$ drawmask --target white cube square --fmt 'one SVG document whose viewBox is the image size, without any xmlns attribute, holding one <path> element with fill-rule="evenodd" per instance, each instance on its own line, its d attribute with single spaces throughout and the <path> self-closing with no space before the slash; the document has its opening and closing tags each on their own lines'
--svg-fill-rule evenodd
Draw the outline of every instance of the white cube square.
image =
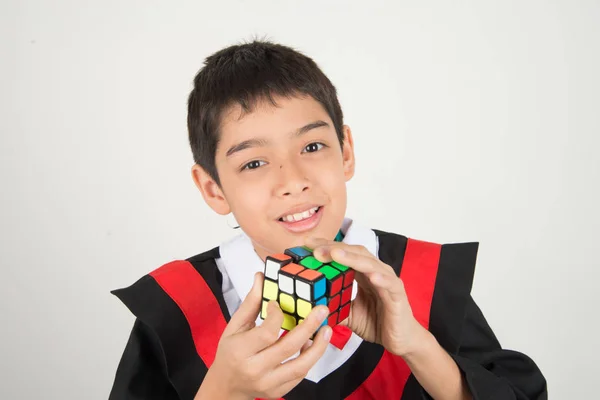
<svg viewBox="0 0 600 400">
<path fill-rule="evenodd" d="M 311 288 L 310 284 L 307 283 L 302 281 L 296 280 L 296 292 L 298 296 L 299 297 L 310 302 L 310 301 L 314 300 L 311 297 Z"/>
<path fill-rule="evenodd" d="M 279 280 L 278 278 L 279 285 L 279 289 L 284 292 L 293 295 L 294 293 L 294 281 L 291 277 L 279 274 Z"/>
<path fill-rule="evenodd" d="M 273 280 L 277 281 L 279 273 L 280 265 L 279 263 L 272 260 L 268 260 L 266 261 L 265 270 L 265 276 L 270 279 Z"/>
</svg>

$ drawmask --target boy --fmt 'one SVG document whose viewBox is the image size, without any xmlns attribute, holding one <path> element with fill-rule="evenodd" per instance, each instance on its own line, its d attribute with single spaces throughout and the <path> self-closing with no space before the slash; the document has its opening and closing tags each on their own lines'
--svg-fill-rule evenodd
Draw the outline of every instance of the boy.
<svg viewBox="0 0 600 400">
<path fill-rule="evenodd" d="M 502 349 L 470 294 L 478 243 L 437 245 L 363 227 L 346 217 L 346 182 L 353 177 L 355 164 L 352 134 L 343 117 L 334 86 L 311 59 L 285 46 L 257 41 L 220 50 L 209 58 L 196 77 L 188 106 L 188 130 L 194 161 L 192 176 L 206 203 L 218 214 L 233 214 L 244 233 L 214 249 L 185 260 L 170 262 L 126 288 L 114 292 L 137 317 L 111 392 L 110 399 L 241 399 L 264 398 L 307 399 L 427 399 L 547 399 L 546 381 L 533 361 L 523 354 Z M 263 262 L 267 256 L 301 244 L 313 249 L 316 258 L 323 262 L 336 261 L 357 271 L 350 314 L 338 327 L 320 326 L 330 311 L 324 306 L 315 307 L 304 321 L 284 336 L 280 330 L 283 314 L 275 302 L 268 303 L 264 322 L 258 316 L 262 307 Z"/>
</svg>

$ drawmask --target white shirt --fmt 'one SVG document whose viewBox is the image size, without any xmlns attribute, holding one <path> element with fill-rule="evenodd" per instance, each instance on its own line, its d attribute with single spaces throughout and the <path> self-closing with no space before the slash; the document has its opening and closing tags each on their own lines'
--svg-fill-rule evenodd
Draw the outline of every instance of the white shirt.
<svg viewBox="0 0 600 400">
<path fill-rule="evenodd" d="M 256 253 L 248 236 L 243 232 L 220 246 L 220 258 L 216 259 L 217 266 L 223 277 L 222 290 L 225 302 L 230 315 L 234 314 L 243 299 L 247 296 L 251 289 L 255 272 L 264 272 L 264 263 Z M 361 338 L 353 333 L 342 351 L 330 344 L 321 358 L 308 373 L 306 379 L 317 382 L 338 368 L 351 357 L 362 342 Z M 377 258 L 379 243 L 374 231 L 359 225 L 350 219 L 346 217 L 341 229 L 344 236 L 343 243 L 363 246 Z M 357 286 L 356 281 L 353 286 L 352 300 L 356 297 Z M 263 321 L 258 315 L 256 325 L 261 325 Z M 297 357 L 297 354 L 290 358 Z"/>
</svg>

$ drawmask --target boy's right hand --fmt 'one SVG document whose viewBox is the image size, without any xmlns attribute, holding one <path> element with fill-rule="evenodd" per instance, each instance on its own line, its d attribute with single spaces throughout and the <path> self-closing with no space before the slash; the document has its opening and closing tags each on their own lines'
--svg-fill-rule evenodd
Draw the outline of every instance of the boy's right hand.
<svg viewBox="0 0 600 400">
<path fill-rule="evenodd" d="M 195 399 L 210 398 L 215 394 L 220 398 L 229 399 L 280 398 L 302 381 L 310 369 L 319 359 L 326 349 L 332 332 L 331 327 L 323 326 L 316 336 L 313 343 L 309 345 L 310 338 L 328 315 L 328 308 L 324 306 L 315 307 L 304 321 L 280 339 L 279 334 L 283 318 L 283 313 L 275 301 L 268 302 L 267 317 L 260 326 L 255 326 L 255 321 L 262 306 L 262 295 L 263 277 L 262 273 L 257 273 L 254 278 L 254 284 L 249 294 L 232 317 L 220 340 L 214 362 L 210 368 Z M 299 351 L 300 355 L 295 359 L 283 362 Z"/>
</svg>

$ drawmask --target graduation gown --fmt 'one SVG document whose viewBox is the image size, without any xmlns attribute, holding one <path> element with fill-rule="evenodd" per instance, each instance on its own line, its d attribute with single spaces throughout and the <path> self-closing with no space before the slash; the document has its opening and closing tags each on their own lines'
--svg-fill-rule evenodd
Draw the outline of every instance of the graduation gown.
<svg viewBox="0 0 600 400">
<path fill-rule="evenodd" d="M 109 400 L 193 399 L 214 359 L 219 338 L 230 317 L 221 289 L 223 278 L 215 262 L 220 256 L 218 247 L 188 259 L 167 264 L 145 276 L 129 287 L 112 291 L 131 311 L 137 318 L 119 364 Z M 457 363 L 475 399 L 547 399 L 546 380 L 532 359 L 522 353 L 503 349 L 470 294 L 479 243 L 437 244 L 419 241 L 396 234 L 375 230 L 379 244 L 378 255 L 380 260 L 391 266 L 404 283 L 408 299 L 416 319 L 435 336 L 439 343 Z M 283 398 L 288 399 L 431 399 L 421 387 L 402 358 L 391 354 L 379 345 L 363 341 L 350 357 L 338 368 L 317 382 L 305 379 Z"/>
</svg>

